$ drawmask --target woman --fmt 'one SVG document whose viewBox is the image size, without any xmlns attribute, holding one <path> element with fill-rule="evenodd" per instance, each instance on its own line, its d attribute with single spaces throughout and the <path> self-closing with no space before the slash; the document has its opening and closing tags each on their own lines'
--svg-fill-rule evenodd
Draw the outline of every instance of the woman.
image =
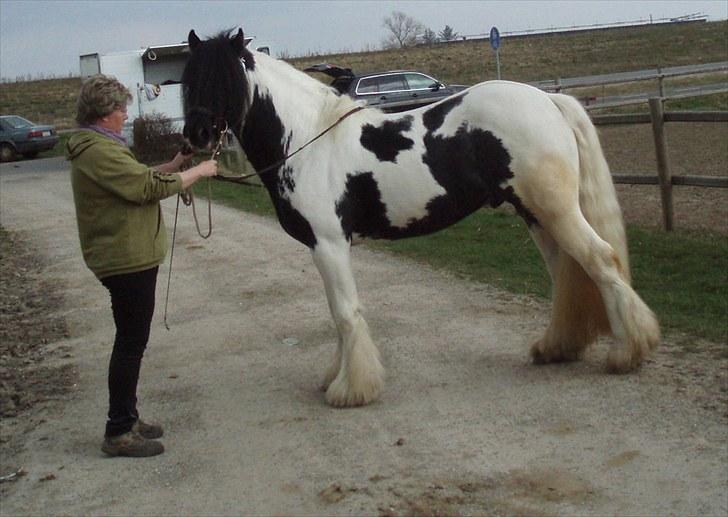
<svg viewBox="0 0 728 517">
<path fill-rule="evenodd" d="M 212 159 L 182 172 L 177 172 L 192 156 L 179 153 L 169 162 L 152 168 L 139 163 L 128 148 L 121 134 L 127 115 L 126 108 L 132 97 L 127 88 L 112 76 L 96 75 L 85 81 L 79 94 L 76 120 L 81 128 L 67 142 L 67 154 L 71 164 L 71 178 L 81 247 L 86 264 L 109 291 L 116 332 L 108 373 L 109 408 L 102 450 L 109 455 L 141 457 L 157 455 L 165 450 L 158 440 L 164 432 L 160 426 L 145 423 L 138 418 L 136 393 L 141 361 L 148 339 L 154 308 L 157 271 L 166 254 L 167 238 L 159 201 L 189 187 L 202 177 L 216 175 L 217 163 Z"/>
</svg>

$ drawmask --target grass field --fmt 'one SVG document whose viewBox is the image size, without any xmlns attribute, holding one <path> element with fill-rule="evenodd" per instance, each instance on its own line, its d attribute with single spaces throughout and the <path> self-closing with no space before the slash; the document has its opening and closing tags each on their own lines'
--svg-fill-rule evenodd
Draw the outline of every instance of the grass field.
<svg viewBox="0 0 728 517">
<path fill-rule="evenodd" d="M 502 78 L 524 82 L 653 68 L 721 61 L 728 60 L 728 21 L 703 23 L 689 23 L 621 28 L 607 30 L 510 38 L 503 38 L 500 50 Z M 495 78 L 495 55 L 485 40 L 471 41 L 382 51 L 312 56 L 288 59 L 290 63 L 301 70 L 314 63 L 327 62 L 346 66 L 358 71 L 398 69 L 416 69 L 430 74 L 448 83 L 471 84 Z M 36 122 L 51 123 L 61 130 L 73 127 L 76 97 L 80 83 L 79 77 L 0 84 L 0 114 L 17 114 Z M 715 96 L 705 108 L 728 107 L 728 95 Z M 713 83 L 725 79 L 725 75 L 718 75 L 708 79 Z M 620 91 L 625 87 L 609 87 Z M 323 74 L 314 74 L 321 80 Z M 692 85 L 697 78 L 690 78 Z"/>
<path fill-rule="evenodd" d="M 78 76 L 73 78 L 53 79 L 0 84 L 0 114 L 10 114 L 19 115 L 37 123 L 46 123 L 55 125 L 57 129 L 64 129 L 74 127 L 77 94 L 81 84 L 81 80 Z"/>
<path fill-rule="evenodd" d="M 728 60 L 728 21 L 647 26 L 565 34 L 555 34 L 502 39 L 500 51 L 501 78 L 524 82 L 634 70 Z M 291 63 L 300 69 L 322 61 L 349 67 L 356 71 L 396 69 L 416 69 L 429 72 L 447 83 L 471 84 L 496 78 L 495 54 L 486 40 L 461 42 L 410 49 L 320 56 L 291 59 Z"/>
</svg>

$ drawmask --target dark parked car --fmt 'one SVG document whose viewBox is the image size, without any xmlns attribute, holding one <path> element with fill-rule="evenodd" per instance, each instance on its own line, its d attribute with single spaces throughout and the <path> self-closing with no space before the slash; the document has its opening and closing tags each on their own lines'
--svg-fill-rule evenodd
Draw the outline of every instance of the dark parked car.
<svg viewBox="0 0 728 517">
<path fill-rule="evenodd" d="M 4 162 L 13 160 L 19 154 L 29 158 L 34 158 L 38 153 L 52 149 L 59 140 L 57 133 L 53 126 L 47 125 L 37 125 L 19 116 L 9 115 L 0 117 L 0 161 Z"/>
<path fill-rule="evenodd" d="M 415 71 L 392 71 L 362 74 L 355 74 L 351 69 L 323 63 L 309 67 L 304 71 L 311 72 L 321 72 L 334 78 L 331 86 L 341 93 L 349 95 L 355 99 L 363 99 L 370 105 L 391 112 L 403 111 L 436 102 L 468 87 L 463 85 L 453 85 L 447 86 L 440 81 L 423 73 Z"/>
</svg>

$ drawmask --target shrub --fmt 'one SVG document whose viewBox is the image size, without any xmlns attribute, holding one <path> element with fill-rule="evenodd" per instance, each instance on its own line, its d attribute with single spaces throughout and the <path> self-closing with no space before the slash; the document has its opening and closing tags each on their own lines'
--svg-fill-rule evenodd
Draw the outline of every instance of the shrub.
<svg viewBox="0 0 728 517">
<path fill-rule="evenodd" d="M 183 141 L 182 135 L 174 130 L 170 119 L 160 114 L 153 113 L 135 119 L 133 125 L 133 152 L 140 162 L 153 164 L 169 161 L 181 149 Z"/>
</svg>

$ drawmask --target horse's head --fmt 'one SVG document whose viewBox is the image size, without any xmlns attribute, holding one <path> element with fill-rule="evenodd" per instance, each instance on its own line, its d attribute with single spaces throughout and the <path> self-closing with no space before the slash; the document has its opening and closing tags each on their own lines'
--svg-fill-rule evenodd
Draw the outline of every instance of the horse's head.
<svg viewBox="0 0 728 517">
<path fill-rule="evenodd" d="M 196 148 L 207 148 L 218 139 L 220 132 L 227 127 L 238 133 L 247 109 L 249 95 L 245 68 L 252 69 L 255 63 L 253 56 L 246 48 L 246 42 L 241 28 L 233 37 L 229 30 L 202 42 L 192 29 L 188 37 L 190 55 L 182 76 L 184 113 L 185 119 L 184 135 Z"/>
</svg>

